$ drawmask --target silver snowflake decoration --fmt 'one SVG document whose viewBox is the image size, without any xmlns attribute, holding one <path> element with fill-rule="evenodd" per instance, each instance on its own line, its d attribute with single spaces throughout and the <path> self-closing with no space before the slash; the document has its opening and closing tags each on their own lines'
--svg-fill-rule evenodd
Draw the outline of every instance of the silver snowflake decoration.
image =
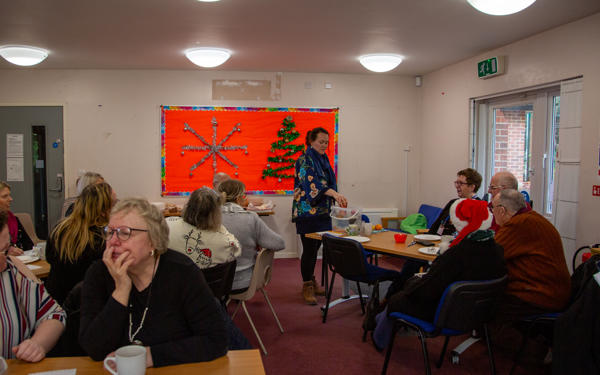
<svg viewBox="0 0 600 375">
<path fill-rule="evenodd" d="M 236 131 L 241 133 L 240 123 L 236 124 L 232 129 L 221 141 L 217 143 L 217 128 L 218 124 L 216 119 L 214 116 L 211 121 L 213 130 L 212 139 L 212 143 L 209 143 L 190 126 L 186 123 L 184 123 L 184 131 L 188 131 L 196 136 L 205 145 L 199 146 L 188 145 L 182 146 L 181 154 L 184 155 L 184 151 L 209 151 L 201 160 L 190 167 L 190 176 L 192 172 L 206 161 L 211 155 L 213 160 L 212 165 L 214 173 L 217 173 L 217 155 L 236 169 L 239 167 L 224 155 L 223 151 L 245 150 L 245 154 L 247 154 L 248 145 L 240 146 L 224 146 L 224 144 Z"/>
</svg>

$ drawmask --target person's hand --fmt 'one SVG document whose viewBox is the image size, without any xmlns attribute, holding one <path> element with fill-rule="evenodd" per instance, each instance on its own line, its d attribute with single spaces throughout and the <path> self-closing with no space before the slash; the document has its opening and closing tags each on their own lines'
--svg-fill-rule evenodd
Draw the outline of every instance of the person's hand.
<svg viewBox="0 0 600 375">
<path fill-rule="evenodd" d="M 335 201 L 337 202 L 340 207 L 346 208 L 348 203 L 346 198 L 342 195 L 338 193 L 337 192 L 334 196 Z"/>
<path fill-rule="evenodd" d="M 13 245 L 8 249 L 8 253 L 7 255 L 13 256 L 17 256 L 25 254 L 23 253 L 25 252 L 21 249 Z"/>
<path fill-rule="evenodd" d="M 113 298 L 123 305 L 127 307 L 129 296 L 132 286 L 132 282 L 127 272 L 129 267 L 133 261 L 133 259 L 127 251 L 123 253 L 113 260 L 114 249 L 110 246 L 108 244 L 106 250 L 104 251 L 102 259 L 115 283 L 115 289 L 112 294 Z"/>
<path fill-rule="evenodd" d="M 153 367 L 153 360 L 150 348 L 149 346 L 146 346 L 146 367 Z"/>
<path fill-rule="evenodd" d="M 40 344 L 35 341 L 31 339 L 26 339 L 18 345 L 13 347 L 12 351 L 17 359 L 20 359 L 29 362 L 38 362 L 44 358 L 46 354 L 45 350 Z"/>
</svg>

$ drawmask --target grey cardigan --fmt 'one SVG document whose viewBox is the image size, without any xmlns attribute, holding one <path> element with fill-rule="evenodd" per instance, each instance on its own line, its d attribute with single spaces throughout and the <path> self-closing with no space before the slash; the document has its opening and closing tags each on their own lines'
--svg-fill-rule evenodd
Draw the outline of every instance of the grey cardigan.
<svg viewBox="0 0 600 375">
<path fill-rule="evenodd" d="M 242 247 L 242 255 L 236 259 L 237 263 L 235 275 L 232 290 L 246 289 L 249 285 L 256 259 L 257 251 L 261 248 L 265 248 L 277 251 L 285 248 L 285 243 L 282 237 L 269 228 L 258 216 L 255 212 L 247 211 L 237 204 L 232 202 L 227 202 L 222 206 L 223 220 L 223 224 L 227 229 L 231 233 L 237 238 Z"/>
</svg>

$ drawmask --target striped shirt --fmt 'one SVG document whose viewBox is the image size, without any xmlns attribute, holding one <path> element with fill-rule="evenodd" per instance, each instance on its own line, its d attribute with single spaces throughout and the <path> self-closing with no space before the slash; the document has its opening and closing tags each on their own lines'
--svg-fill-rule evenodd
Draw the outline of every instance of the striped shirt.
<svg viewBox="0 0 600 375">
<path fill-rule="evenodd" d="M 6 358 L 14 358 L 11 348 L 33 335 L 34 331 L 44 320 L 55 319 L 65 324 L 66 320 L 66 314 L 60 306 L 52 298 L 46 290 L 43 284 L 39 284 L 22 275 L 8 258 L 6 270 L 0 272 L 0 336 L 2 340 L 0 344 L 0 355 Z"/>
</svg>

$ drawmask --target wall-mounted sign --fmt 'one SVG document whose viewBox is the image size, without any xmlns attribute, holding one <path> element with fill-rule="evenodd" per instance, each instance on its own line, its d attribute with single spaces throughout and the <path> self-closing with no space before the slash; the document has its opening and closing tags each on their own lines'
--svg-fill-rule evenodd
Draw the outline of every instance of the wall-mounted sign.
<svg viewBox="0 0 600 375">
<path fill-rule="evenodd" d="M 499 56 L 495 57 L 492 57 L 482 61 L 478 62 L 478 77 L 482 79 L 490 78 L 504 73 L 504 60 L 503 56 Z"/>
</svg>

